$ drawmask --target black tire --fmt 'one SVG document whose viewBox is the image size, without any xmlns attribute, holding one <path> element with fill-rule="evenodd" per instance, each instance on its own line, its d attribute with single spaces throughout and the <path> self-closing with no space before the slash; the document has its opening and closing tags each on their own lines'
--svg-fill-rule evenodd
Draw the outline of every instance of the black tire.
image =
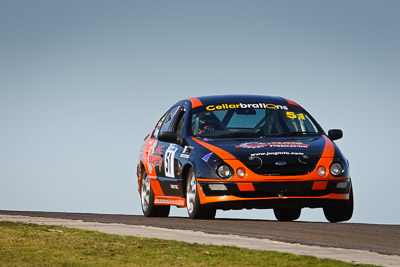
<svg viewBox="0 0 400 267">
<path fill-rule="evenodd" d="M 187 183 L 186 190 L 187 209 L 189 217 L 189 218 L 194 219 L 214 219 L 216 214 L 216 209 L 211 207 L 207 207 L 203 205 L 200 204 L 199 196 L 197 188 L 197 180 L 194 169 L 192 168 L 191 168 L 188 173 Z"/>
<path fill-rule="evenodd" d="M 170 207 L 169 205 L 165 205 L 159 206 L 154 205 L 154 193 L 151 187 L 149 178 L 148 177 L 146 172 L 144 172 L 142 176 L 141 187 L 141 203 L 142 209 L 144 216 L 149 217 L 168 217 L 170 211 Z"/>
<path fill-rule="evenodd" d="M 337 201 L 336 205 L 332 206 L 324 207 L 323 209 L 325 217 L 328 221 L 334 223 L 336 222 L 347 221 L 351 219 L 353 212 L 354 206 L 353 189 L 351 188 L 349 200 L 345 201 Z"/>
<path fill-rule="evenodd" d="M 291 221 L 295 220 L 299 218 L 301 213 L 301 208 L 275 208 L 274 210 L 274 214 L 277 220 L 280 221 Z"/>
</svg>

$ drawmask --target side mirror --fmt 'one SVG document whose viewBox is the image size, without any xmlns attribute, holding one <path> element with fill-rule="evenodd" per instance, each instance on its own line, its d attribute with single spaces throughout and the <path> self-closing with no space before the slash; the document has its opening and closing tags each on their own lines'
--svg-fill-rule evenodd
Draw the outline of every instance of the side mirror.
<svg viewBox="0 0 400 267">
<path fill-rule="evenodd" d="M 335 140 L 341 139 L 343 136 L 343 131 L 339 129 L 332 129 L 328 131 L 328 136 L 332 141 Z"/>
<path fill-rule="evenodd" d="M 173 143 L 180 145 L 182 145 L 182 139 L 177 137 L 177 134 L 175 132 L 165 131 L 160 133 L 159 132 L 158 139 L 159 141 Z"/>
</svg>

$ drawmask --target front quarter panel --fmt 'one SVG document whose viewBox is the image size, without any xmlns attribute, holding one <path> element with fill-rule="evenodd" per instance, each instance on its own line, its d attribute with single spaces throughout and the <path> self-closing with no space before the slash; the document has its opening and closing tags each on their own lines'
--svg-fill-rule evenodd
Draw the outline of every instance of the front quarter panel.
<svg viewBox="0 0 400 267">
<path fill-rule="evenodd" d="M 215 173 L 212 166 L 214 163 L 221 160 L 217 155 L 208 149 L 194 141 L 190 138 L 188 142 L 192 148 L 189 160 L 190 164 L 195 170 L 197 178 L 211 178 L 216 179 L 218 178 Z"/>
</svg>

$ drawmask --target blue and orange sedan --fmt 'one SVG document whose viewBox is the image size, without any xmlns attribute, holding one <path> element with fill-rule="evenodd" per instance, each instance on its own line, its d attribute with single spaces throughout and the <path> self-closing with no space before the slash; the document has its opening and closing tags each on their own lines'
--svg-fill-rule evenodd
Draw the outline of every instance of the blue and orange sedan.
<svg viewBox="0 0 400 267">
<path fill-rule="evenodd" d="M 343 134 L 341 130 L 335 129 L 325 132 L 307 111 L 295 102 L 279 97 L 243 95 L 225 95 L 183 99 L 171 107 L 159 120 L 150 134 L 146 137 L 140 152 L 137 170 L 139 191 L 143 213 L 147 216 L 168 217 L 171 206 L 186 207 L 190 218 L 213 219 L 217 209 L 227 210 L 236 209 L 273 209 L 277 219 L 281 221 L 291 221 L 299 218 L 302 208 L 322 208 L 327 220 L 331 222 L 348 221 L 353 215 L 353 193 L 348 161 L 333 141 L 342 138 Z"/>
</svg>

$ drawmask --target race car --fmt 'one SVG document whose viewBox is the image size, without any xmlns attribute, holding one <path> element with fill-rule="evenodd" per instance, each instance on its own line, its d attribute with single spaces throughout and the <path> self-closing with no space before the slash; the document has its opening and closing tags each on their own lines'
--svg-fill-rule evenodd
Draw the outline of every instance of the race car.
<svg viewBox="0 0 400 267">
<path fill-rule="evenodd" d="M 214 219 L 217 209 L 227 210 L 238 209 L 273 209 L 276 219 L 280 221 L 292 221 L 299 218 L 302 208 L 322 208 L 326 219 L 331 222 L 348 221 L 353 215 L 353 192 L 348 161 L 333 141 L 342 138 L 343 132 L 338 129 L 329 130 L 327 134 L 310 114 L 298 104 L 290 100 L 280 97 L 241 95 L 226 95 L 189 98 L 177 102 L 161 117 L 150 134 L 146 137 L 139 153 L 139 162 L 137 168 L 138 186 L 143 214 L 149 217 L 168 217 L 171 206 L 186 207 L 189 217 L 193 219 Z"/>
</svg>

